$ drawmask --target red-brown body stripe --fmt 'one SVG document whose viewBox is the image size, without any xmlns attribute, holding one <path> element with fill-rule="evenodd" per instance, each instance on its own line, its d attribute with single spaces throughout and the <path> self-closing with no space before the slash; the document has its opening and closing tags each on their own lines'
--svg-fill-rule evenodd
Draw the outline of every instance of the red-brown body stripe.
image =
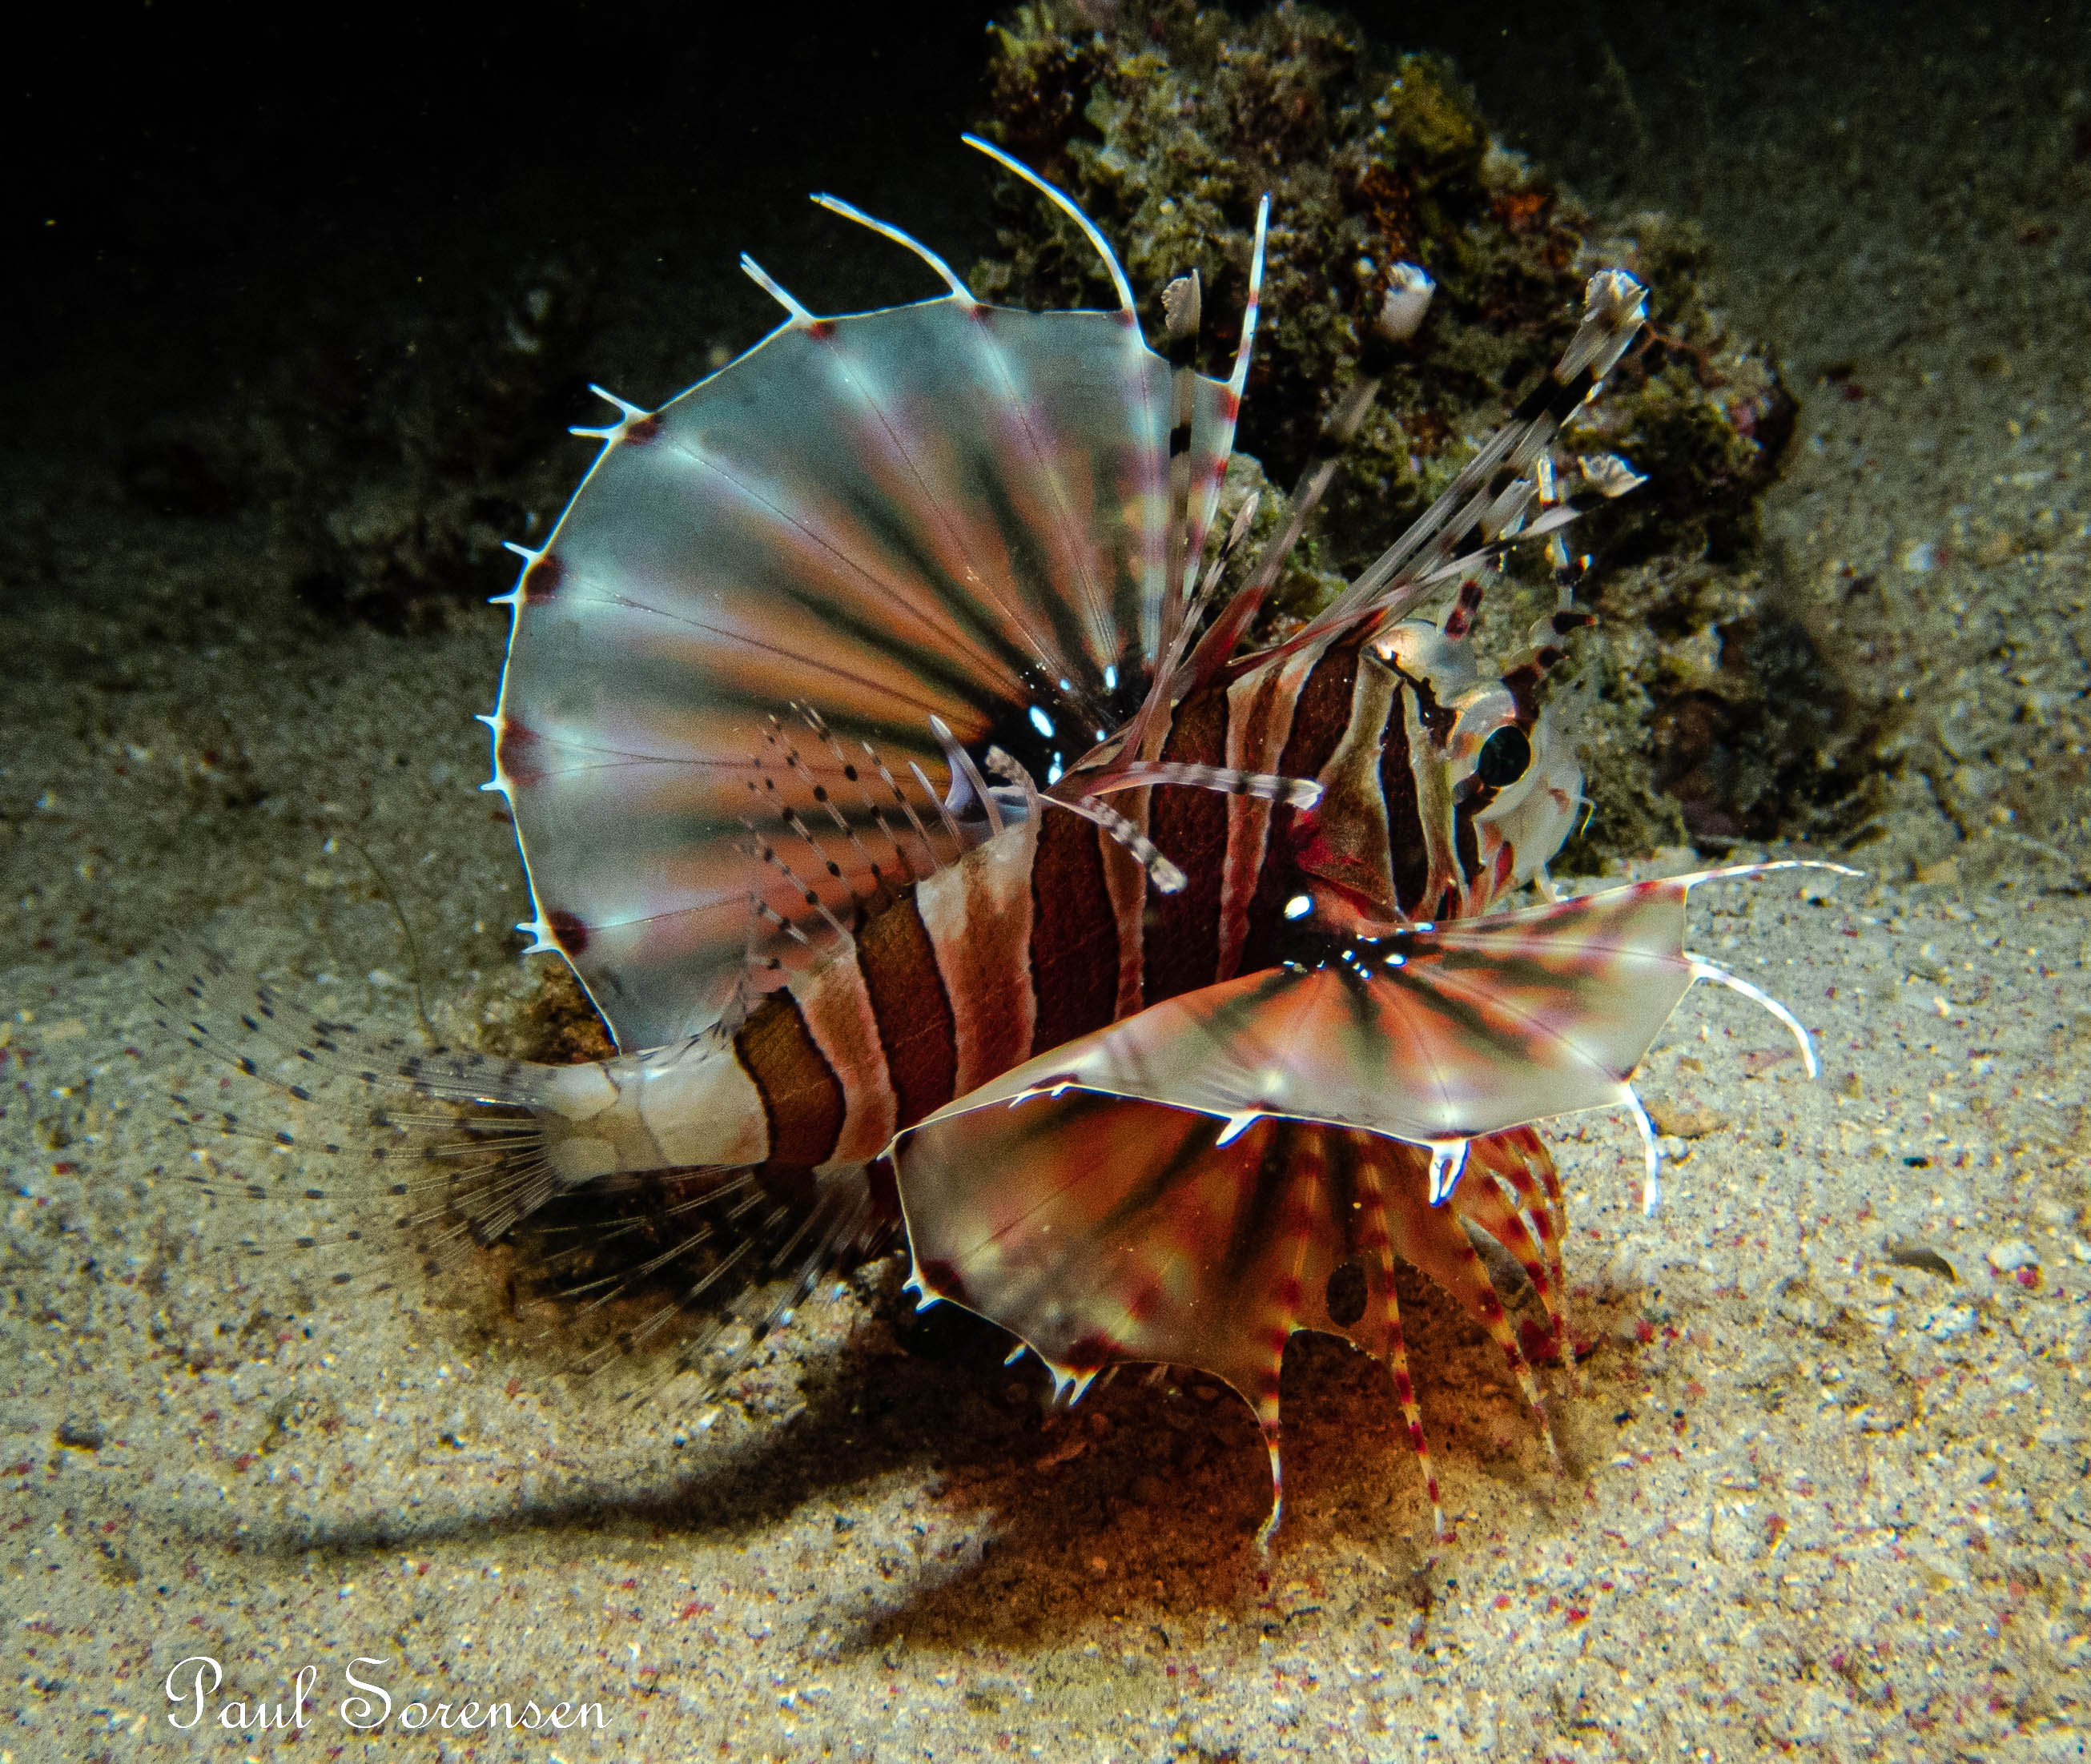
<svg viewBox="0 0 2091 1764">
<path fill-rule="evenodd" d="M 1477 791 L 1458 804 L 1454 813 L 1455 851 L 1463 876 L 1470 885 L 1475 881 L 1481 869 L 1478 836 L 1474 823 L 1475 816 L 1492 800 L 1496 792 L 1486 789 Z"/>
<path fill-rule="evenodd" d="M 809 1032 L 798 1003 L 787 993 L 773 994 L 753 1011 L 735 1037 L 735 1052 L 761 1096 L 768 1126 L 770 1165 L 813 1167 L 826 1162 L 839 1139 L 847 1105 L 843 1086 Z"/>
<path fill-rule="evenodd" d="M 1412 918 L 1424 915 L 1423 895 L 1429 881 L 1429 861 L 1412 760 L 1406 714 L 1398 714 L 1390 718 L 1380 764 L 1381 791 L 1386 813 L 1396 899 L 1401 910 Z"/>
<path fill-rule="evenodd" d="M 1334 646 L 1316 665 L 1300 688 L 1291 730 L 1275 770 L 1287 778 L 1317 778 L 1342 741 L 1351 717 L 1361 637 Z M 1299 891 L 1299 873 L 1293 862 L 1292 830 L 1298 812 L 1287 804 L 1275 808 L 1255 896 L 1251 904 L 1240 968 L 1246 973 L 1271 965 L 1277 960 L 1275 947 L 1285 902 Z"/>
<path fill-rule="evenodd" d="M 1272 771 L 1290 732 L 1298 706 L 1300 687 L 1320 657 L 1261 668 L 1230 685 L 1227 741 L 1230 763 L 1251 771 Z M 1232 978 L 1241 971 L 1243 949 L 1248 936 L 1250 912 L 1270 849 L 1273 804 L 1252 797 L 1235 797 L 1230 801 L 1228 840 L 1218 942 L 1217 981 Z"/>
<path fill-rule="evenodd" d="M 857 938 L 855 957 L 864 982 L 898 1106 L 898 1126 L 908 1128 L 953 1098 L 957 1059 L 955 1024 L 948 991 L 912 890 L 868 921 Z"/>
<path fill-rule="evenodd" d="M 1071 814 L 1047 811 L 1041 822 L 1032 874 L 1033 914 L 1029 973 L 1037 1009 L 1031 1053 L 1041 1054 L 1112 1021 L 1117 1003 L 1119 957 L 1117 917 L 1106 883 L 1101 830 Z"/>
<path fill-rule="evenodd" d="M 1301 689 L 1289 737 L 1279 760 L 1278 772 L 1287 777 L 1315 778 L 1327 763 L 1341 740 L 1349 722 L 1361 638 L 1333 646 L 1310 672 Z"/>
<path fill-rule="evenodd" d="M 1175 894 L 1149 891 L 1144 943 L 1143 997 L 1148 1005 L 1213 984 L 1217 976 L 1219 918 L 1227 839 L 1227 803 L 1222 793 L 1194 787 L 1162 787 L 1151 791 L 1147 835 L 1187 876 L 1186 886 Z M 1159 758 L 1164 761 L 1219 766 L 1226 765 L 1228 702 L 1224 690 L 1207 689 L 1179 706 Z"/>
</svg>

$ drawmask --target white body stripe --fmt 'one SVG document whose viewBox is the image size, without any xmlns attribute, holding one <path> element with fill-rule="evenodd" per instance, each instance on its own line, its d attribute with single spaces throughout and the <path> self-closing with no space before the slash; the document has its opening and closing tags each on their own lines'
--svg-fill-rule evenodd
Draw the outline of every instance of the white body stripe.
<svg viewBox="0 0 2091 1764">
<path fill-rule="evenodd" d="M 640 1116 L 668 1165 L 739 1165 L 758 1163 L 769 1155 L 767 1117 L 761 1093 L 730 1042 L 707 1041 L 644 1055 L 639 1092 Z"/>
<path fill-rule="evenodd" d="M 1429 866 L 1428 883 L 1416 912 L 1426 919 L 1437 915 L 1444 890 L 1451 886 L 1464 904 L 1466 891 L 1453 847 L 1454 807 L 1442 764 L 1438 761 L 1436 746 L 1422 721 L 1416 692 L 1405 684 L 1399 693 L 1407 733 L 1410 767 L 1416 792 L 1417 809 Z"/>
<path fill-rule="evenodd" d="M 843 1089 L 845 1109 L 840 1134 L 825 1168 L 863 1162 L 880 1154 L 897 1131 L 899 1111 L 870 997 L 853 950 L 847 947 L 812 971 L 804 984 L 792 989 L 808 1031 Z"/>
<path fill-rule="evenodd" d="M 955 1095 L 960 1096 L 1030 1056 L 1037 1003 L 1031 984 L 1032 877 L 1037 846 L 1036 822 L 1026 819 L 920 883 L 916 903 L 932 946 L 952 1011 L 955 1046 Z"/>
<path fill-rule="evenodd" d="M 1387 808 L 1380 781 L 1380 762 L 1387 720 L 1414 696 L 1403 690 L 1394 669 L 1360 652 L 1346 731 L 1318 776 L 1326 787 L 1320 809 L 1322 828 L 1339 830 L 1346 886 L 1378 904 L 1390 916 L 1398 911 L 1393 873 Z M 1412 740 L 1412 755 L 1420 749 Z"/>
<path fill-rule="evenodd" d="M 591 1064 L 559 1068 L 550 1080 L 550 1107 L 538 1117 L 545 1128 L 547 1155 L 562 1183 L 573 1185 L 615 1171 L 684 1167 L 735 1167 L 761 1162 L 769 1154 L 767 1118 L 762 1097 L 730 1044 L 707 1039 Z"/>
<path fill-rule="evenodd" d="M 1325 641 L 1287 657 L 1277 671 L 1257 668 L 1229 687 L 1226 766 L 1238 770 L 1275 772 L 1290 736 L 1300 692 L 1327 646 Z M 1227 835 L 1218 917 L 1215 981 L 1225 981 L 1236 975 L 1248 930 L 1248 917 L 1262 869 L 1273 809 L 1270 802 L 1248 796 L 1228 797 Z"/>
</svg>

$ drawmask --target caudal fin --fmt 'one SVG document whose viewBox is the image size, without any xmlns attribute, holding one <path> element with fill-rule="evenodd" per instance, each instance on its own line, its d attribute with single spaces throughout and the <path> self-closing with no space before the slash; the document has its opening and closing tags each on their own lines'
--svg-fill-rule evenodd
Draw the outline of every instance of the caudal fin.
<svg viewBox="0 0 2091 1764">
<path fill-rule="evenodd" d="M 154 957 L 161 1027 L 205 1058 L 172 1096 L 196 1142 L 190 1180 L 219 1205 L 238 1253 L 274 1260 L 326 1286 L 375 1291 L 452 1274 L 499 1293 L 519 1339 L 555 1369 L 614 1376 L 618 1388 L 651 1393 L 687 1370 L 700 1374 L 691 1395 L 710 1391 L 821 1279 L 876 1252 L 888 1229 L 860 1169 L 822 1175 L 708 1168 L 615 1171 L 577 1184 L 559 1175 L 554 1154 L 564 1119 L 556 1106 L 575 1070 L 459 1049 L 425 1049 L 410 1037 L 316 1016 L 200 945 L 185 942 Z"/>
</svg>

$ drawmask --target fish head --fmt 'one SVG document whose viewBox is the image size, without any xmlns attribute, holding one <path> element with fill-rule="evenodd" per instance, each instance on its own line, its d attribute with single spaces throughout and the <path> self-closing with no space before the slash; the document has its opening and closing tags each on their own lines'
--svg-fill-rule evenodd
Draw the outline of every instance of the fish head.
<svg viewBox="0 0 2091 1764">
<path fill-rule="evenodd" d="M 1572 743 L 1534 693 L 1528 662 L 1500 674 L 1481 665 L 1464 634 L 1450 636 L 1437 624 L 1417 619 L 1398 624 L 1374 644 L 1375 653 L 1393 666 L 1407 687 L 1393 714 L 1403 717 L 1420 806 L 1442 837 L 1464 879 L 1465 912 L 1473 912 L 1527 882 L 1554 856 L 1575 826 L 1584 778 Z"/>
</svg>

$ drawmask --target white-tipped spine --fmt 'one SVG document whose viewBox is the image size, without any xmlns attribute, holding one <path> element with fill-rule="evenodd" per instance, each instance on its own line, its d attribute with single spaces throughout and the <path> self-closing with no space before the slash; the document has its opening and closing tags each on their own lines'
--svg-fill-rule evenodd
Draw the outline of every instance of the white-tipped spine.
<svg viewBox="0 0 2091 1764">
<path fill-rule="evenodd" d="M 1464 1138 L 1430 1145 L 1431 1161 L 1428 1177 L 1429 1204 L 1436 1207 L 1449 1200 L 1459 1181 L 1466 1167 L 1470 1142 Z"/>
<path fill-rule="evenodd" d="M 1130 318 L 1134 315 L 1135 304 L 1129 282 L 1103 235 L 1072 199 L 995 144 L 968 133 L 961 140 L 1036 188 L 1076 223 L 1102 261 L 1112 282 L 1122 313 Z"/>
<path fill-rule="evenodd" d="M 814 315 L 765 272 L 750 255 L 744 252 L 739 259 L 739 266 L 744 272 L 783 308 L 789 316 L 788 324 L 806 329 L 820 322 Z"/>
<path fill-rule="evenodd" d="M 1643 1141 L 1645 1166 L 1642 1205 L 1644 1215 L 1652 1215 L 1657 1210 L 1661 1200 L 1661 1150 L 1653 1124 L 1637 1094 L 1629 1087 L 1624 1087 L 1623 1105 L 1629 1111 Z"/>
<path fill-rule="evenodd" d="M 843 200 L 826 193 L 814 193 L 810 199 L 818 206 L 865 226 L 912 252 L 939 275 L 956 300 L 970 308 L 981 304 L 968 287 L 941 256 L 897 226 L 875 218 Z"/>
<path fill-rule="evenodd" d="M 1261 295 L 1265 264 L 1270 201 L 1267 192 L 1260 200 L 1254 232 L 1243 324 L 1234 365 L 1228 383 L 1230 390 L 1238 399 L 1243 395 L 1252 358 L 1254 338 L 1260 315 Z"/>
</svg>

